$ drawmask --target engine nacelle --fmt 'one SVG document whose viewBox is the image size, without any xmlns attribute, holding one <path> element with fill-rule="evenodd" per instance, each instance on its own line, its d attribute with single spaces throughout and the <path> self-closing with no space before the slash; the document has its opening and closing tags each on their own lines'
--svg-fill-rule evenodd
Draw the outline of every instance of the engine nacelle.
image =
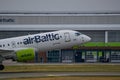
<svg viewBox="0 0 120 80">
<path fill-rule="evenodd" d="M 29 49 L 24 49 L 16 51 L 16 60 L 19 62 L 24 62 L 30 60 L 34 60 L 35 56 L 35 50 L 31 48 L 27 48 Z"/>
</svg>

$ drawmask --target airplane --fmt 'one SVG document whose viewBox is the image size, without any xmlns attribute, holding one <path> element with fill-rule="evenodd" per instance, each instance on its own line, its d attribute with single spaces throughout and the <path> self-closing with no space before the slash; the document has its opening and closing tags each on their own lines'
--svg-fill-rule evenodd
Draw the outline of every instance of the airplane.
<svg viewBox="0 0 120 80">
<path fill-rule="evenodd" d="M 7 59 L 11 59 L 15 61 L 22 62 L 30 60 L 34 60 L 35 54 L 35 52 L 44 51 L 48 51 L 57 49 L 61 49 L 70 48 L 74 46 L 75 45 L 79 45 L 90 41 L 91 39 L 90 37 L 77 31 L 71 30 L 57 30 L 59 31 L 48 32 L 35 34 L 23 36 L 10 38 L 5 39 L 1 39 L 0 42 L 0 70 L 3 70 L 5 68 L 3 64 L 2 65 L 2 61 Z"/>
</svg>

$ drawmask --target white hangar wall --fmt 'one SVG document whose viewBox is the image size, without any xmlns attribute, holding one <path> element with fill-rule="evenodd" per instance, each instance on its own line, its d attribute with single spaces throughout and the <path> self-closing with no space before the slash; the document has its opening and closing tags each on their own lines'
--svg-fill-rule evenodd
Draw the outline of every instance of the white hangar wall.
<svg viewBox="0 0 120 80">
<path fill-rule="evenodd" d="M 77 30 L 90 36 L 91 37 L 93 42 L 105 42 L 105 41 L 107 37 L 109 38 L 107 42 L 109 41 L 112 42 L 119 42 L 120 40 L 120 21 L 120 14 L 74 14 L 76 13 L 68 14 L 57 14 L 53 13 L 37 14 L 27 13 L 25 14 L 0 14 L 0 35 L 1 33 L 0 38 L 4 38 L 16 36 L 31 34 L 41 32 L 65 29 L 68 29 Z M 105 34 L 107 30 L 108 31 L 108 35 L 106 38 Z"/>
<path fill-rule="evenodd" d="M 120 24 L 120 14 L 77 14 L 73 13 L 69 14 L 63 14 L 65 13 L 61 14 L 50 13 L 46 14 L 48 13 L 40 14 L 35 14 L 29 13 L 31 14 L 26 13 L 28 14 L 0 14 L 0 24 L 35 24 L 36 26 L 36 24 L 40 25 L 38 24 L 43 25 L 41 24 L 45 25 L 50 24 L 50 25 L 61 24 L 68 24 L 66 25 L 71 24 Z"/>
</svg>

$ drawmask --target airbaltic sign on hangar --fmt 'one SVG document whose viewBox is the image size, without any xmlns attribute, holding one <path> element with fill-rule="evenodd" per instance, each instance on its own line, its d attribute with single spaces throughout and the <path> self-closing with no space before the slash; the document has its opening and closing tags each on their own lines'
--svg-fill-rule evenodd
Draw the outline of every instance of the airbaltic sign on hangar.
<svg viewBox="0 0 120 80">
<path fill-rule="evenodd" d="M 15 22 L 15 19 L 11 18 L 0 18 L 0 23 L 6 23 L 11 22 Z"/>
</svg>

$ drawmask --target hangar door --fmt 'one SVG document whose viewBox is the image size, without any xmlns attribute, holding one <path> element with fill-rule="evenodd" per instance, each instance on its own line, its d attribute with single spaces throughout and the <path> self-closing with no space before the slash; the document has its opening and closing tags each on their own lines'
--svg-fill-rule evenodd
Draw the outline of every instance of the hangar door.
<svg viewBox="0 0 120 80">
<path fill-rule="evenodd" d="M 111 62 L 120 62 L 120 51 L 111 51 Z"/>
<path fill-rule="evenodd" d="M 97 51 L 86 51 L 86 57 L 85 55 L 86 61 L 87 62 L 97 62 Z"/>
<path fill-rule="evenodd" d="M 74 61 L 74 51 L 72 50 L 64 50 L 60 51 L 62 52 L 62 62 L 65 63 L 70 63 Z"/>
</svg>

